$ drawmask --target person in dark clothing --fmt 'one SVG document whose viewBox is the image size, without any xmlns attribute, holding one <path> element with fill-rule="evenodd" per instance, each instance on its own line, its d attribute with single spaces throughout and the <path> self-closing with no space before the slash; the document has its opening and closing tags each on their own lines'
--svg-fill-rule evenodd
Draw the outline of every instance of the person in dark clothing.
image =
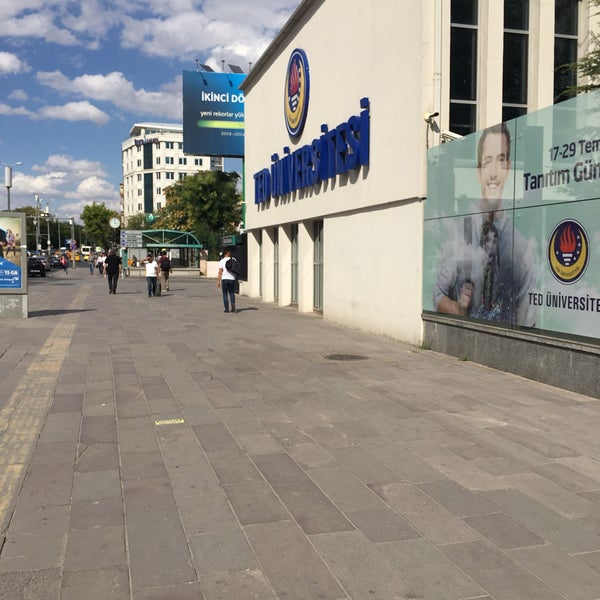
<svg viewBox="0 0 600 600">
<path fill-rule="evenodd" d="M 107 275 L 109 289 L 109 293 L 116 294 L 117 285 L 121 270 L 121 266 L 122 262 L 121 257 L 116 254 L 115 250 L 111 249 L 108 256 L 105 258 L 104 268 Z"/>
</svg>

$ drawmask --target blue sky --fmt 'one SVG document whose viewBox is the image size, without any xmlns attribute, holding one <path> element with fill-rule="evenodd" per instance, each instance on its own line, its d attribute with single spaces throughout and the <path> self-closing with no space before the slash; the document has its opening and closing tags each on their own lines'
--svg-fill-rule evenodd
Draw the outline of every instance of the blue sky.
<svg viewBox="0 0 600 600">
<path fill-rule="evenodd" d="M 195 58 L 219 71 L 223 61 L 240 66 L 246 71 L 259 57 L 299 4 L 299 0 L 17 0 L 0 0 L 0 162 L 8 164 L 23 163 L 12 168 L 11 208 L 34 204 L 34 194 L 40 194 L 43 206 L 60 217 L 79 216 L 84 206 L 93 202 L 104 203 L 111 209 L 119 210 L 119 184 L 122 178 L 120 146 L 134 123 L 145 121 L 171 123 L 182 123 L 181 72 L 196 69 Z M 0 210 L 6 210 L 6 190 L 3 166 L 0 170 Z M 226 161 L 226 169 L 235 169 L 240 161 Z"/>
</svg>

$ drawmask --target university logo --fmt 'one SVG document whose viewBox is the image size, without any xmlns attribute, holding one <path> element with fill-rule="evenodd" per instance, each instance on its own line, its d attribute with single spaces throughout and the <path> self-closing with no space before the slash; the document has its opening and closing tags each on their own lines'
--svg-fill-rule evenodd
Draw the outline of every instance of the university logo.
<svg viewBox="0 0 600 600">
<path fill-rule="evenodd" d="M 548 259 L 551 272 L 558 281 L 564 284 L 573 284 L 581 278 L 587 266 L 589 258 L 589 247 L 588 236 L 581 224 L 574 220 L 568 219 L 558 224 L 554 229 L 550 237 L 548 248 Z"/>
<path fill-rule="evenodd" d="M 301 134 L 306 120 L 308 108 L 310 82 L 308 61 L 304 51 L 300 49 L 296 49 L 292 52 L 287 66 L 284 97 L 284 109 L 286 128 L 292 140 L 296 140 Z"/>
</svg>

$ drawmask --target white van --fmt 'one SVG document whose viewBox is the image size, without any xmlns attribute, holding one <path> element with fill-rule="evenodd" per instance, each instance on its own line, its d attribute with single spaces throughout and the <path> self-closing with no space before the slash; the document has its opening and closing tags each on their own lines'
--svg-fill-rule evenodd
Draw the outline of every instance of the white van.
<svg viewBox="0 0 600 600">
<path fill-rule="evenodd" d="M 83 260 L 88 261 L 90 257 L 91 251 L 91 246 L 81 246 L 81 252 L 83 259 Z"/>
</svg>

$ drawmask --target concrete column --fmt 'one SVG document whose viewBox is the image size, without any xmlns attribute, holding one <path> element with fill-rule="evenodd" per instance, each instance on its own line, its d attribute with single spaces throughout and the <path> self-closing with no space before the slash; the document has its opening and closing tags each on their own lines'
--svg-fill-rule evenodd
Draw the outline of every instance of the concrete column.
<svg viewBox="0 0 600 600">
<path fill-rule="evenodd" d="M 534 111 L 552 105 L 554 98 L 554 45 L 555 11 L 554 0 L 540 0 L 530 3 L 529 65 L 528 82 L 528 112 Z"/>
<path fill-rule="evenodd" d="M 477 129 L 483 129 L 502 121 L 503 57 L 503 47 L 504 13 L 503 2 L 479 2 L 478 57 L 478 104 Z"/>
<path fill-rule="evenodd" d="M 287 224 L 279 228 L 279 304 L 282 306 L 288 306 L 291 302 L 291 225 Z"/>
<path fill-rule="evenodd" d="M 248 281 L 240 283 L 240 290 L 242 294 L 252 297 L 260 297 L 260 238 L 261 230 L 254 230 L 249 232 L 246 239 L 248 256 Z"/>
<path fill-rule="evenodd" d="M 274 244 L 273 231 L 272 227 L 267 229 L 263 230 L 262 243 L 262 300 L 266 302 L 274 302 Z"/>
<path fill-rule="evenodd" d="M 298 312 L 312 312 L 314 305 L 313 293 L 314 289 L 313 269 L 314 259 L 313 221 L 308 221 L 299 224 L 298 235 Z"/>
</svg>

